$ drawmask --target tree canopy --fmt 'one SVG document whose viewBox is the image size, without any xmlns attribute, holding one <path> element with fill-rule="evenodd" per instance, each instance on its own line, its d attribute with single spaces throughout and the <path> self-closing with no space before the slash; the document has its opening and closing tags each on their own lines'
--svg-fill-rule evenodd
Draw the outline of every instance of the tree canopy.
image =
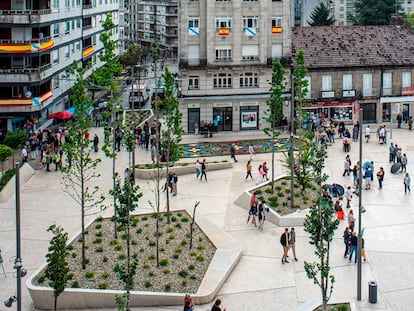
<svg viewBox="0 0 414 311">
<path fill-rule="evenodd" d="M 351 19 L 354 25 L 389 25 L 392 14 L 397 13 L 402 11 L 401 0 L 356 0 L 354 5 L 355 11 L 355 16 Z"/>
<path fill-rule="evenodd" d="M 322 2 L 317 6 L 315 7 L 310 16 L 310 20 L 307 21 L 310 26 L 327 26 L 334 25 L 335 21 L 335 17 L 331 15 L 330 9 L 326 3 Z"/>
</svg>

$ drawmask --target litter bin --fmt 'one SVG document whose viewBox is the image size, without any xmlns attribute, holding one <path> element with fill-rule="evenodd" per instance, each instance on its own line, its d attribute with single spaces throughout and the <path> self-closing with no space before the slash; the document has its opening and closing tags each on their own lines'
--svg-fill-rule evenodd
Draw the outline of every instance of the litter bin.
<svg viewBox="0 0 414 311">
<path fill-rule="evenodd" d="M 371 281 L 368 283 L 369 287 L 369 302 L 372 303 L 377 303 L 377 283 L 375 281 Z"/>
</svg>

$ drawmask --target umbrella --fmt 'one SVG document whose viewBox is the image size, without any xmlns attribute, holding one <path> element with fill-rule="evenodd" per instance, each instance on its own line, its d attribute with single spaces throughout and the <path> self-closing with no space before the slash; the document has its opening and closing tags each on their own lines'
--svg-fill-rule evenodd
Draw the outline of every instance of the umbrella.
<svg viewBox="0 0 414 311">
<path fill-rule="evenodd" d="M 65 111 L 61 111 L 53 113 L 48 116 L 48 119 L 52 119 L 54 118 L 56 119 L 67 120 L 71 119 L 73 114 L 69 111 L 63 110 Z"/>
<path fill-rule="evenodd" d="M 401 163 L 396 163 L 392 165 L 391 169 L 391 173 L 395 174 L 396 173 L 398 172 L 401 167 Z"/>
</svg>

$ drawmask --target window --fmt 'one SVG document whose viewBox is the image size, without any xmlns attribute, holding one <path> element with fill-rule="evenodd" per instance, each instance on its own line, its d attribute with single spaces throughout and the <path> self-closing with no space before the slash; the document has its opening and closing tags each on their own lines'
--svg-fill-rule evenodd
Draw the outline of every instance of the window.
<svg viewBox="0 0 414 311">
<path fill-rule="evenodd" d="M 307 81 L 306 92 L 305 96 L 304 97 L 304 98 L 309 99 L 310 99 L 312 95 L 311 94 L 311 76 L 305 76 L 304 79 L 305 80 Z"/>
<path fill-rule="evenodd" d="M 81 41 L 76 42 L 75 46 L 76 44 L 76 50 L 79 51 L 80 51 L 80 45 L 81 47 L 80 42 Z"/>
<path fill-rule="evenodd" d="M 197 76 L 189 76 L 188 83 L 188 89 L 191 90 L 195 89 L 199 89 L 199 77 Z"/>
<path fill-rule="evenodd" d="M 342 89 L 345 90 L 351 90 L 352 88 L 352 75 L 350 74 L 344 74 L 343 77 L 343 85 Z"/>
<path fill-rule="evenodd" d="M 258 2 L 258 0 L 243 0 L 243 2 Z"/>
<path fill-rule="evenodd" d="M 403 72 L 402 75 L 402 85 L 403 89 L 405 87 L 410 87 L 411 85 L 411 72 Z"/>
<path fill-rule="evenodd" d="M 58 10 L 59 8 L 59 0 L 53 0 L 52 9 L 54 10 Z"/>
<path fill-rule="evenodd" d="M 191 16 L 189 18 L 188 27 L 195 28 L 199 28 L 199 17 L 195 17 Z"/>
<path fill-rule="evenodd" d="M 362 89 L 363 96 L 373 96 L 372 83 L 372 74 L 363 74 L 363 91 Z"/>
<path fill-rule="evenodd" d="M 232 52 L 231 47 L 217 47 L 215 51 L 215 60 L 218 61 L 231 61 L 232 59 Z"/>
<path fill-rule="evenodd" d="M 259 59 L 259 50 L 258 45 L 243 45 L 242 48 L 242 60 L 255 60 Z"/>
<path fill-rule="evenodd" d="M 216 0 L 216 2 L 231 2 L 231 0 Z"/>
<path fill-rule="evenodd" d="M 66 21 L 65 24 L 65 34 L 69 34 L 70 32 L 70 21 Z"/>
<path fill-rule="evenodd" d="M 228 28 L 230 31 L 232 27 L 232 17 L 226 16 L 219 16 L 221 17 L 216 17 L 215 21 L 216 31 L 221 28 Z"/>
<path fill-rule="evenodd" d="M 197 45 L 189 45 L 188 48 L 188 64 L 191 65 L 199 65 L 200 60 L 199 59 L 199 46 Z"/>
<path fill-rule="evenodd" d="M 64 8 L 67 9 L 69 9 L 70 5 L 70 1 L 69 0 L 65 0 L 64 4 Z"/>
<path fill-rule="evenodd" d="M 256 16 L 244 16 L 243 19 L 243 29 L 246 31 L 250 30 L 249 29 L 254 31 L 257 32 L 258 28 L 258 17 Z"/>
<path fill-rule="evenodd" d="M 59 76 L 57 75 L 58 76 L 54 76 L 52 81 L 53 89 L 58 89 L 59 87 Z"/>
<path fill-rule="evenodd" d="M 68 59 L 70 55 L 70 46 L 68 45 L 64 47 L 64 55 L 65 59 Z"/>
<path fill-rule="evenodd" d="M 258 87 L 258 74 L 256 73 L 246 72 L 248 73 L 244 73 L 240 74 L 240 88 Z"/>
<path fill-rule="evenodd" d="M 52 63 L 54 64 L 58 64 L 59 62 L 59 50 L 55 50 L 53 51 L 52 52 Z"/>
<path fill-rule="evenodd" d="M 272 27 L 282 27 L 282 17 L 278 16 L 272 16 Z"/>
<path fill-rule="evenodd" d="M 59 24 L 53 24 L 53 37 L 58 37 L 59 35 Z"/>
<path fill-rule="evenodd" d="M 81 19 L 77 19 L 76 22 L 76 27 L 79 28 L 81 27 Z"/>
<path fill-rule="evenodd" d="M 383 95 L 391 95 L 392 93 L 392 73 L 383 73 L 383 85 L 382 83 L 383 91 Z"/>
<path fill-rule="evenodd" d="M 332 76 L 330 75 L 323 75 L 322 78 L 322 91 L 331 91 L 332 89 Z"/>
<path fill-rule="evenodd" d="M 274 59 L 281 58 L 283 55 L 283 48 L 282 44 L 272 44 L 272 58 Z"/>
<path fill-rule="evenodd" d="M 220 74 L 215 74 L 213 77 L 213 87 L 216 88 L 232 88 L 232 75 L 227 73 L 218 73 Z"/>
</svg>

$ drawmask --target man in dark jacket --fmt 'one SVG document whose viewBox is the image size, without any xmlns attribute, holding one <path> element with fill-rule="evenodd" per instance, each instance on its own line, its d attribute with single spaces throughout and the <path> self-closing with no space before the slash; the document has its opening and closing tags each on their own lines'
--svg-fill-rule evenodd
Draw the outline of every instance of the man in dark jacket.
<svg viewBox="0 0 414 311">
<path fill-rule="evenodd" d="M 289 229 L 287 228 L 285 228 L 285 230 L 283 234 L 282 234 L 280 238 L 280 242 L 283 248 L 282 264 L 287 263 L 288 263 L 287 258 L 288 249 L 289 233 Z"/>
</svg>

